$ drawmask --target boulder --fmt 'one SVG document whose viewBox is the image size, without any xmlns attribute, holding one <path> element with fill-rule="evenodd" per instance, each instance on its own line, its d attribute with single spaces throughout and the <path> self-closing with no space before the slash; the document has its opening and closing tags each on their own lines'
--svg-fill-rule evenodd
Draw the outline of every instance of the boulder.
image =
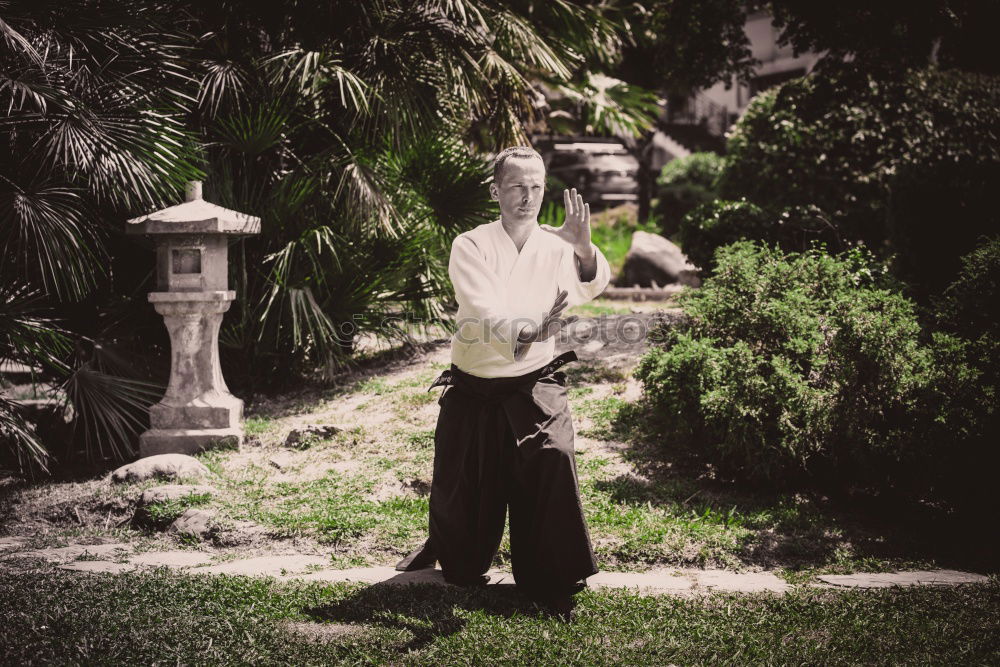
<svg viewBox="0 0 1000 667">
<path fill-rule="evenodd" d="M 284 444 L 287 446 L 302 447 L 306 447 L 313 442 L 333 437 L 344 429 L 333 425 L 308 425 L 292 430 L 287 436 Z"/>
<path fill-rule="evenodd" d="M 214 513 L 208 510 L 189 508 L 167 528 L 167 533 L 197 537 L 201 539 L 209 539 L 220 529 Z"/>
<path fill-rule="evenodd" d="M 114 483 L 139 482 L 155 479 L 175 479 L 183 477 L 198 477 L 207 475 L 211 472 L 194 457 L 182 454 L 162 454 L 142 458 L 134 462 L 120 467 L 113 472 L 111 478 Z"/>
<path fill-rule="evenodd" d="M 218 492 L 214 487 L 203 485 L 181 485 L 175 484 L 154 487 L 146 490 L 142 493 L 139 502 L 139 507 L 145 507 L 151 504 L 173 501 L 178 501 L 192 495 L 200 495 L 209 494 L 213 495 Z"/>
<path fill-rule="evenodd" d="M 681 284 L 695 287 L 701 285 L 697 267 L 690 263 L 679 247 L 660 235 L 637 230 L 633 235 L 630 249 L 626 256 L 621 283 L 626 286 L 659 287 L 671 284 Z"/>
</svg>

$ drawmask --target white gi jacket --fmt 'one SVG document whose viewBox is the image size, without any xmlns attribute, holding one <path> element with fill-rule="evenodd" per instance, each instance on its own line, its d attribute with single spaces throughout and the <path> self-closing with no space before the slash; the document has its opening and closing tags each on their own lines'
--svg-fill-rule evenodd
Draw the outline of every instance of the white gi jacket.
<svg viewBox="0 0 1000 667">
<path fill-rule="evenodd" d="M 597 256 L 597 271 L 593 280 L 584 283 L 580 280 L 572 246 L 536 225 L 519 253 L 500 221 L 496 220 L 460 234 L 453 242 L 449 265 L 449 272 L 459 306 L 456 332 L 452 339 L 452 363 L 466 373 L 481 377 L 507 377 L 523 375 L 546 365 L 554 357 L 555 337 L 532 343 L 524 356 L 515 362 L 514 353 L 517 336 L 528 323 L 538 327 L 560 290 L 567 290 L 568 308 L 584 303 L 598 296 L 610 281 L 610 267 L 602 252 L 592 244 Z"/>
</svg>

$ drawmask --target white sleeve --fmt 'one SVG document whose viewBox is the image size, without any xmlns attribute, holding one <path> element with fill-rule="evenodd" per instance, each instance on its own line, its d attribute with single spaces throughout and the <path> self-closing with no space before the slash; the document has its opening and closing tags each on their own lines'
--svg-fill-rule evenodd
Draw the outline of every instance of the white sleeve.
<svg viewBox="0 0 1000 667">
<path fill-rule="evenodd" d="M 596 274 L 591 281 L 583 282 L 580 278 L 578 262 L 572 248 L 567 246 L 561 260 L 559 279 L 559 287 L 567 291 L 567 298 L 568 306 L 571 307 L 585 303 L 593 299 L 602 293 L 610 282 L 611 272 L 607 260 L 600 249 L 595 244 L 590 243 L 596 254 L 597 266 Z"/>
<path fill-rule="evenodd" d="M 502 297 L 498 278 L 484 262 L 479 250 L 470 238 L 459 236 L 453 241 L 449 264 L 449 275 L 453 284 L 462 317 L 457 323 L 458 327 L 456 334 L 458 340 L 465 343 L 483 343 L 488 345 L 509 362 L 515 362 L 514 354 L 518 334 L 529 322 L 513 322 L 506 310 L 506 304 Z M 526 352 L 527 345 L 520 350 L 520 357 Z"/>
</svg>

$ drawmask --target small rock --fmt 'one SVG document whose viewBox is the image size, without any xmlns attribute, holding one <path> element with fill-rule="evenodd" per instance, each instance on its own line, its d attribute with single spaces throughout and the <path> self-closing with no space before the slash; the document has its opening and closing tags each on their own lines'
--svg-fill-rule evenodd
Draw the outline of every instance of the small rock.
<svg viewBox="0 0 1000 667">
<path fill-rule="evenodd" d="M 139 501 L 139 506 L 144 507 L 154 503 L 158 503 L 181 500 L 192 495 L 213 495 L 217 493 L 217 489 L 213 487 L 204 485 L 165 485 L 148 489 L 143 492 Z"/>
<path fill-rule="evenodd" d="M 211 511 L 193 508 L 188 508 L 168 527 L 167 532 L 173 534 L 193 536 L 203 540 L 209 538 L 217 532 L 219 528 L 215 515 Z"/>
<path fill-rule="evenodd" d="M 421 479 L 413 479 L 405 484 L 415 493 L 419 496 L 425 496 L 430 495 L 431 485 L 428 481 Z"/>
<path fill-rule="evenodd" d="M 330 438 L 344 430 L 334 425 L 308 425 L 293 430 L 288 434 L 285 440 L 285 446 L 291 446 L 304 447 L 316 440 L 321 440 Z"/>
<path fill-rule="evenodd" d="M 279 453 L 269 458 L 269 464 L 280 471 L 286 470 L 291 464 L 293 460 L 292 455 L 287 452 L 279 452 Z"/>
<path fill-rule="evenodd" d="M 224 547 L 244 546 L 258 544 L 267 536 L 267 531 L 262 526 L 248 521 L 238 521 L 234 522 L 228 522 L 220 527 L 218 531 L 214 536 L 214 541 L 217 546 Z"/>
<path fill-rule="evenodd" d="M 676 283 L 698 287 L 700 284 L 697 267 L 691 264 L 680 248 L 667 239 L 657 234 L 637 230 L 633 235 L 631 246 L 626 256 L 623 271 L 623 283 L 646 287 L 657 287 Z"/>
<path fill-rule="evenodd" d="M 142 458 L 134 462 L 120 467 L 113 472 L 111 478 L 114 483 L 139 482 L 157 478 L 162 479 L 175 479 L 179 477 L 198 477 L 210 474 L 209 470 L 194 457 L 182 454 L 162 454 Z"/>
</svg>

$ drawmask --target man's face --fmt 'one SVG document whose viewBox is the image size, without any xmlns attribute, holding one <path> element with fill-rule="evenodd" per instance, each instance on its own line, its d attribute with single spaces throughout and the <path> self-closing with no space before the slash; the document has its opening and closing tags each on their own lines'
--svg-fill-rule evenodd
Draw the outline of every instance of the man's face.
<svg viewBox="0 0 1000 667">
<path fill-rule="evenodd" d="M 544 193 L 545 179 L 545 169 L 541 160 L 534 157 L 525 158 L 511 157 L 504 163 L 500 176 L 500 182 L 493 184 L 492 188 L 499 203 L 502 216 L 509 220 L 537 219 Z"/>
</svg>

